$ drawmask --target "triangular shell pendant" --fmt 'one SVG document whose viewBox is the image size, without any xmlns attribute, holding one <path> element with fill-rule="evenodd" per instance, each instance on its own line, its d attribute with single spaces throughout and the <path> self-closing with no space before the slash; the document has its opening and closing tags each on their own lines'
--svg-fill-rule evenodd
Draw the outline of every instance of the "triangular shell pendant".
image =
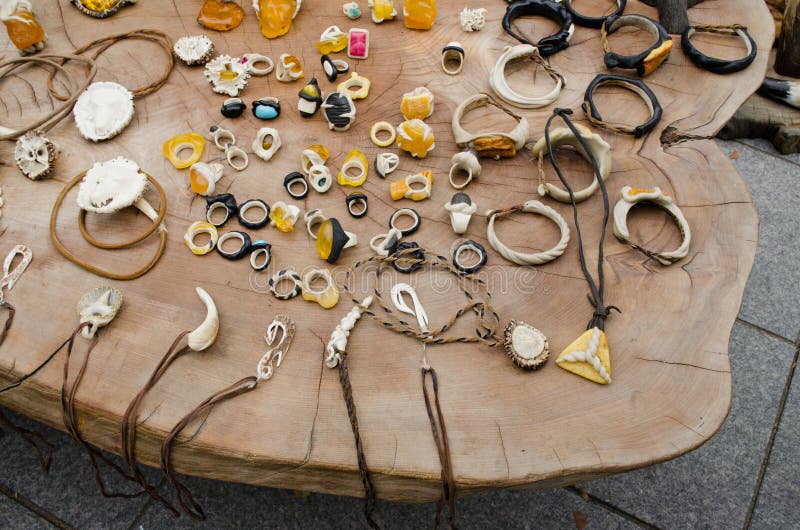
<svg viewBox="0 0 800 530">
<path fill-rule="evenodd" d="M 561 368 L 594 382 L 605 385 L 611 382 L 610 356 L 607 338 L 605 332 L 595 327 L 585 332 L 562 351 L 556 362 Z"/>
</svg>

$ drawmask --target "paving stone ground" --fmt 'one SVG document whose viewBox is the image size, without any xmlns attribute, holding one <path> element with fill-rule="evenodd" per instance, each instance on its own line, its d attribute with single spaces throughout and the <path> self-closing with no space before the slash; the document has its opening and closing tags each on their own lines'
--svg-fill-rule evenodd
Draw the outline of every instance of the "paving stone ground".
<svg viewBox="0 0 800 530">
<path fill-rule="evenodd" d="M 724 528 L 783 529 L 800 528 L 800 377 L 794 377 L 800 333 L 800 278 L 798 237 L 800 230 L 800 155 L 781 156 L 762 139 L 738 142 L 718 142 L 750 186 L 761 220 L 758 252 L 729 348 L 734 378 L 734 393 L 731 413 L 720 432 L 701 448 L 673 461 L 570 488 L 539 491 L 497 491 L 458 501 L 460 529 L 572 529 L 579 518 L 587 529 L 659 528 L 668 529 Z M 55 444 L 55 461 L 49 475 L 41 475 L 36 458 L 18 437 L 0 430 L 0 529 L 79 528 L 96 529 L 123 528 L 192 528 L 198 525 L 188 518 L 175 519 L 159 506 L 142 499 L 103 499 L 98 493 L 85 458 L 67 436 L 17 415 L 10 416 L 22 425 L 44 431 L 46 437 Z M 361 500 L 317 494 L 297 496 L 291 492 L 186 477 L 186 482 L 209 515 L 203 528 L 234 529 L 258 527 L 332 529 L 364 528 Z M 377 517 L 385 528 L 429 528 L 436 506 L 378 502 Z M 146 470 L 147 476 L 157 482 L 158 471 Z M 111 480 L 112 489 L 123 489 L 126 484 Z"/>
</svg>

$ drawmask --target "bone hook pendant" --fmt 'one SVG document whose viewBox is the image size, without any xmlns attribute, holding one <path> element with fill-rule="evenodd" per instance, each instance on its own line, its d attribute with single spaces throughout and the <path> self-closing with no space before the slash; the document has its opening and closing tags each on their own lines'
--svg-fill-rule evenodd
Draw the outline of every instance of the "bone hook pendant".
<svg viewBox="0 0 800 530">
<path fill-rule="evenodd" d="M 187 339 L 189 348 L 195 351 L 201 351 L 207 349 L 215 342 L 219 328 L 219 318 L 216 306 L 212 298 L 204 289 L 197 287 L 196 292 L 206 306 L 207 314 L 205 319 L 200 326 L 187 335 Z"/>
</svg>

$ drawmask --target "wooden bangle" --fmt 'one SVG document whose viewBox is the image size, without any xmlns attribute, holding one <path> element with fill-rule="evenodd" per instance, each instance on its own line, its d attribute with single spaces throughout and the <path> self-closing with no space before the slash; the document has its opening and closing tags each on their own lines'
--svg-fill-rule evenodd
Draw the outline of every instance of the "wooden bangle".
<svg viewBox="0 0 800 530">
<path fill-rule="evenodd" d="M 607 68 L 635 69 L 638 75 L 644 77 L 656 70 L 669 56 L 673 43 L 671 38 L 663 26 L 654 20 L 642 15 L 634 14 L 617 16 L 610 16 L 606 19 L 601 27 L 601 40 L 605 51 L 604 62 Z M 607 36 L 615 32 L 621 28 L 630 26 L 635 27 L 650 33 L 655 37 L 656 42 L 641 53 L 634 55 L 622 55 L 611 51 Z"/>
<path fill-rule="evenodd" d="M 649 87 L 641 80 L 621 76 L 606 74 L 598 74 L 587 87 L 584 97 L 584 101 L 581 106 L 589 121 L 598 126 L 616 132 L 635 136 L 637 138 L 641 137 L 653 130 L 661 118 L 663 111 L 655 95 Z M 647 121 L 640 125 L 634 126 L 611 124 L 604 121 L 593 101 L 593 94 L 596 88 L 606 85 L 613 85 L 621 87 L 636 93 L 643 99 L 649 110 L 651 115 Z"/>
<path fill-rule="evenodd" d="M 487 212 L 488 223 L 487 232 L 487 237 L 491 246 L 505 259 L 519 265 L 539 265 L 547 263 L 556 259 L 564 253 L 570 238 L 570 230 L 564 219 L 558 212 L 538 201 L 532 200 L 521 205 L 501 210 L 495 210 Z M 517 212 L 539 214 L 553 221 L 558 227 L 562 235 L 556 246 L 544 252 L 527 254 L 515 251 L 509 247 L 500 242 L 496 234 L 494 224 L 496 217 L 504 217 Z"/>
<path fill-rule="evenodd" d="M 744 26 L 737 25 L 727 26 L 704 26 L 698 25 L 689 27 L 683 32 L 681 42 L 684 52 L 694 64 L 701 68 L 717 74 L 728 74 L 738 72 L 748 67 L 755 59 L 757 52 L 757 45 Z M 691 42 L 691 37 L 697 32 L 707 32 L 728 35 L 739 35 L 746 45 L 746 56 L 736 60 L 726 60 L 710 57 L 700 52 Z"/>
<path fill-rule="evenodd" d="M 574 30 L 572 15 L 560 3 L 553 0 L 518 0 L 508 6 L 502 22 L 503 30 L 521 43 L 536 46 L 542 56 L 549 56 L 568 47 Z M 562 27 L 557 33 L 543 38 L 535 43 L 516 33 L 511 26 L 517 18 L 529 16 L 544 16 Z"/>
</svg>

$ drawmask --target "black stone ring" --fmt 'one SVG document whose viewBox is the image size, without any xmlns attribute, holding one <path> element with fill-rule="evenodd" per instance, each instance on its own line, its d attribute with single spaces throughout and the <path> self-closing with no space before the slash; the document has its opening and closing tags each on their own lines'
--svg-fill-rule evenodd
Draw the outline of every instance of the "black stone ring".
<svg viewBox="0 0 800 530">
<path fill-rule="evenodd" d="M 572 16 L 566 8 L 558 2 L 551 0 L 516 0 L 507 7 L 502 23 L 503 29 L 511 36 L 522 43 L 536 46 L 542 56 L 549 56 L 568 47 L 574 30 Z M 512 27 L 513 22 L 518 18 L 529 16 L 544 16 L 562 27 L 557 33 L 543 38 L 536 43 L 515 32 Z"/>
<path fill-rule="evenodd" d="M 663 111 L 655 95 L 649 87 L 641 80 L 621 76 L 606 74 L 598 74 L 587 87 L 584 97 L 584 101 L 581 106 L 588 119 L 594 124 L 604 128 L 632 135 L 637 138 L 641 137 L 653 130 L 661 118 Z M 643 124 L 636 126 L 619 126 L 609 127 L 608 123 L 604 122 L 593 100 L 593 93 L 596 88 L 604 85 L 615 85 L 629 90 L 639 95 L 644 101 L 650 111 L 651 117 Z"/>
<path fill-rule="evenodd" d="M 251 251 L 251 239 L 249 235 L 243 232 L 237 231 L 230 231 L 220 235 L 216 249 L 219 254 L 223 257 L 230 260 L 239 260 Z M 241 241 L 241 246 L 235 251 L 231 252 L 223 250 L 222 245 L 229 239 L 237 239 Z"/>
<path fill-rule="evenodd" d="M 467 274 L 473 274 L 482 268 L 487 262 L 488 258 L 488 254 L 485 248 L 480 244 L 472 240 L 468 240 L 459 244 L 454 250 L 452 254 L 453 265 L 458 270 Z M 462 264 L 461 257 L 462 253 L 471 251 L 475 253 L 479 256 L 478 262 L 472 265 L 468 266 Z"/>
<path fill-rule="evenodd" d="M 348 211 L 353 218 L 360 218 L 366 215 L 368 211 L 368 200 L 367 195 L 361 192 L 353 192 L 346 196 L 346 203 Z"/>
<path fill-rule="evenodd" d="M 259 229 L 267 225 L 269 222 L 270 207 L 266 202 L 260 199 L 250 199 L 238 206 L 238 220 L 241 225 L 251 229 Z M 262 209 L 263 215 L 257 220 L 249 220 L 245 217 L 245 213 L 252 208 Z"/>
<path fill-rule="evenodd" d="M 690 26 L 683 32 L 681 41 L 683 50 L 693 63 L 701 68 L 717 74 L 728 74 L 738 72 L 748 67 L 755 59 L 757 52 L 757 47 L 755 42 L 744 27 L 735 25 L 728 29 L 739 35 L 745 43 L 747 53 L 745 57 L 733 60 L 726 60 L 710 57 L 702 53 L 692 45 L 690 38 L 697 32 L 708 32 L 711 30 L 704 28 L 698 28 Z"/>
<path fill-rule="evenodd" d="M 284 187 L 290 196 L 296 199 L 303 199 L 309 194 L 309 186 L 304 174 L 297 172 L 292 172 L 284 177 Z M 298 187 L 302 187 L 300 192 L 292 191 Z"/>
<path fill-rule="evenodd" d="M 617 8 L 614 12 L 609 15 L 600 17 L 592 17 L 580 14 L 572 6 L 572 0 L 564 0 L 564 6 L 573 18 L 575 24 L 580 26 L 598 29 L 601 28 L 606 19 L 610 16 L 618 16 L 622 14 L 626 6 L 627 0 L 616 0 Z"/>
<path fill-rule="evenodd" d="M 393 268 L 398 272 L 410 274 L 420 269 L 425 258 L 425 254 L 417 242 L 400 242 L 391 255 L 395 256 L 402 251 L 412 249 L 417 249 L 412 252 L 405 252 L 398 260 L 392 261 Z"/>
<path fill-rule="evenodd" d="M 207 221 L 216 227 L 220 227 L 227 223 L 232 217 L 238 213 L 238 209 L 235 198 L 232 194 L 228 193 L 218 195 L 206 198 L 206 217 Z M 224 208 L 226 212 L 225 216 L 221 221 L 217 222 L 212 221 L 212 216 L 215 211 L 220 208 Z"/>
<path fill-rule="evenodd" d="M 254 241 L 250 246 L 250 263 L 252 268 L 256 271 L 262 271 L 266 269 L 271 262 L 271 244 L 270 244 L 263 240 Z M 259 258 L 263 255 L 263 262 L 259 264 Z"/>
<path fill-rule="evenodd" d="M 604 47 L 606 51 L 604 62 L 607 68 L 635 69 L 638 75 L 644 77 L 656 70 L 669 56 L 673 44 L 670 36 L 664 27 L 654 20 L 640 14 L 617 15 L 608 16 L 602 26 Z M 613 33 L 624 27 L 635 27 L 650 33 L 656 38 L 656 42 L 639 54 L 633 55 L 622 55 L 610 50 L 605 36 Z"/>
<path fill-rule="evenodd" d="M 389 223 L 389 227 L 399 230 L 403 236 L 408 236 L 414 234 L 419 228 L 421 224 L 421 219 L 418 213 L 413 208 L 402 208 L 397 210 L 390 216 Z M 412 225 L 405 229 L 401 229 L 395 225 L 397 219 L 404 216 L 412 218 Z"/>
</svg>

